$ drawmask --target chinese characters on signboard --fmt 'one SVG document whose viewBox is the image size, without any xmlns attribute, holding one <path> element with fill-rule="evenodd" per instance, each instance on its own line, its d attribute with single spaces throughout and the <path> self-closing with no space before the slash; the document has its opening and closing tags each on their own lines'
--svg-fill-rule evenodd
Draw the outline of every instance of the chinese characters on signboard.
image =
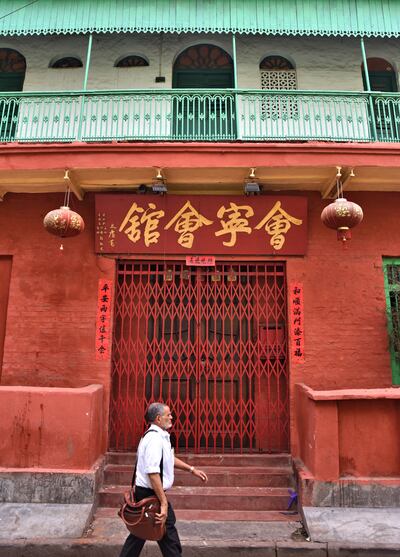
<svg viewBox="0 0 400 557">
<path fill-rule="evenodd" d="M 192 251 L 206 255 L 217 253 L 222 254 L 230 253 L 257 254 L 301 255 L 305 253 L 307 236 L 307 201 L 305 197 L 291 196 L 282 197 L 272 196 L 238 197 L 216 196 L 169 196 L 107 195 L 96 195 L 96 253 L 156 254 L 161 253 L 187 253 Z"/>
<path fill-rule="evenodd" d="M 216 261 L 214 256 L 187 256 L 186 259 L 186 265 L 189 266 L 205 266 L 207 267 L 216 265 Z"/>
<path fill-rule="evenodd" d="M 289 314 L 291 337 L 291 358 L 293 362 L 302 363 L 305 361 L 304 346 L 304 318 L 303 295 L 303 284 L 298 282 L 294 282 L 289 285 Z"/>
<path fill-rule="evenodd" d="M 96 317 L 96 360 L 107 360 L 110 358 L 111 344 L 110 346 L 111 326 L 112 294 L 112 281 L 104 279 L 99 279 L 98 288 L 97 319 Z"/>
</svg>

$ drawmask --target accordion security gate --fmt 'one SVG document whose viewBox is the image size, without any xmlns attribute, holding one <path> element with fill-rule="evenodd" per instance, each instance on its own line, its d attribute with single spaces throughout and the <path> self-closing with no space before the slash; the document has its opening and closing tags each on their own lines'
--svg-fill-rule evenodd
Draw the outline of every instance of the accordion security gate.
<svg viewBox="0 0 400 557">
<path fill-rule="evenodd" d="M 289 442 L 288 389 L 286 319 L 286 290 L 285 267 L 283 263 L 225 264 L 203 268 L 187 267 L 182 263 L 127 262 L 119 262 L 117 272 L 110 417 L 110 449 L 123 451 L 135 449 L 145 426 L 143 416 L 149 402 L 162 400 L 171 407 L 174 418 L 171 438 L 179 452 L 232 452 L 287 451 Z"/>
</svg>

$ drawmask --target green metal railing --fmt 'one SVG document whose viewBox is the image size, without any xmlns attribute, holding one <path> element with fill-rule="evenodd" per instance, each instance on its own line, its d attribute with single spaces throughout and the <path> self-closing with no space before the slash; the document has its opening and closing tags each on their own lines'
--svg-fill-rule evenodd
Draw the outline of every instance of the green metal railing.
<svg viewBox="0 0 400 557">
<path fill-rule="evenodd" d="M 400 94 L 354 92 L 274 91 L 244 90 L 163 90 L 98 91 L 7 93 L 0 94 L 0 141 L 32 142 L 111 141 L 147 140 L 184 141 L 284 141 L 313 140 L 366 142 L 375 139 L 387 142 L 400 141 Z"/>
</svg>

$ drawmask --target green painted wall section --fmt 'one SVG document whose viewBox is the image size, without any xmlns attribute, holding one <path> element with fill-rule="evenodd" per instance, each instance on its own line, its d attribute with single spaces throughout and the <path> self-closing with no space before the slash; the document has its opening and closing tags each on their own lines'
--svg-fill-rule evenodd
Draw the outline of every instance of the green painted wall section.
<svg viewBox="0 0 400 557">
<path fill-rule="evenodd" d="M 44 0 L 29 3 L 25 0 L 2 0 L 0 4 L 0 35 L 62 34 L 96 32 L 101 33 L 124 32 L 196 32 L 289 35 L 322 35 L 400 37 L 400 2 L 396 0 L 210 0 Z"/>
</svg>

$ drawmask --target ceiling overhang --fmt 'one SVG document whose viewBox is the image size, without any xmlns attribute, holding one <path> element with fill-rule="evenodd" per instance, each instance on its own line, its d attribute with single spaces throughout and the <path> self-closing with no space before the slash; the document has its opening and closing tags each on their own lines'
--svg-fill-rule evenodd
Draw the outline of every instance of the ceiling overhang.
<svg viewBox="0 0 400 557">
<path fill-rule="evenodd" d="M 0 161 L 0 199 L 8 193 L 37 193 L 64 192 L 68 186 L 78 199 L 83 199 L 86 193 L 101 192 L 121 192 L 136 191 L 141 184 L 150 185 L 155 181 L 159 167 L 170 194 L 199 193 L 229 194 L 242 192 L 244 183 L 248 179 L 251 169 L 255 167 L 255 178 L 265 192 L 290 191 L 319 192 L 322 197 L 335 197 L 337 178 L 342 182 L 344 191 L 352 192 L 363 191 L 400 192 L 400 145 L 308 144 L 168 144 L 144 144 L 52 145 L 8 145 L 2 147 Z"/>
<path fill-rule="evenodd" d="M 97 168 L 58 170 L 42 170 L 30 171 L 16 170 L 11 173 L 0 169 L 0 199 L 8 193 L 22 193 L 29 194 L 36 193 L 64 192 L 68 186 L 78 199 L 83 199 L 86 193 L 107 192 L 125 192 L 136 191 L 140 185 L 150 186 L 155 182 L 157 168 L 138 168 L 101 169 Z M 358 167 L 341 167 L 325 166 L 321 167 L 256 167 L 255 172 L 256 180 L 261 186 L 263 192 L 276 192 L 281 191 L 306 192 L 317 191 L 325 198 L 335 197 L 337 180 L 341 181 L 345 192 L 369 191 L 390 192 L 400 192 L 400 168 Z M 170 166 L 161 170 L 163 178 L 168 188 L 168 193 L 175 194 L 191 193 L 196 194 L 224 194 L 241 193 L 250 173 L 250 167 L 178 168 Z"/>
</svg>

